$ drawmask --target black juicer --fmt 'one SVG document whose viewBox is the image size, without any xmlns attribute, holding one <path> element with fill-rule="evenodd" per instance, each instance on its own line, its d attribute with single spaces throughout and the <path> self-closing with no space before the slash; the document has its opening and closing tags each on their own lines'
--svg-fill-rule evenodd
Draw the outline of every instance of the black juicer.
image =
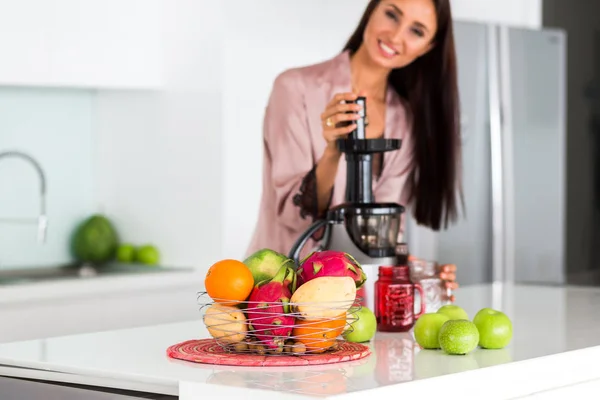
<svg viewBox="0 0 600 400">
<path fill-rule="evenodd" d="M 378 267 L 384 265 L 397 265 L 396 247 L 404 207 L 396 203 L 377 203 L 373 197 L 372 182 L 372 162 L 374 154 L 397 150 L 401 148 L 401 139 L 367 139 L 365 129 L 366 97 L 358 97 L 355 103 L 362 105 L 356 129 L 345 138 L 336 140 L 338 149 L 345 154 L 347 168 L 345 202 L 329 210 L 324 219 L 315 221 L 299 238 L 291 248 L 289 255 L 298 265 L 301 251 L 310 237 L 325 226 L 324 236 L 316 250 L 333 250 L 346 252 L 355 258 L 361 265 L 367 277 L 363 304 L 372 310 L 374 305 L 374 285 L 377 279 Z"/>
</svg>

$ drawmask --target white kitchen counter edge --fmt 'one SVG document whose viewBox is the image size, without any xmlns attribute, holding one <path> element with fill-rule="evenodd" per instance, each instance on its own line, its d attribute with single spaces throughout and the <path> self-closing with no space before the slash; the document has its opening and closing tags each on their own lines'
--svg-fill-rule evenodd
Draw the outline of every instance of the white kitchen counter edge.
<svg viewBox="0 0 600 400">
<path fill-rule="evenodd" d="M 198 291 L 203 290 L 204 275 L 194 269 L 189 271 L 169 271 L 136 275 L 111 276 L 61 280 L 57 281 L 21 284 L 0 286 L 0 306 L 20 303 L 33 302 L 44 300 L 66 300 L 71 298 L 96 296 L 108 294 L 129 293 L 133 291 L 144 291 L 177 287 L 197 288 Z"/>
</svg>

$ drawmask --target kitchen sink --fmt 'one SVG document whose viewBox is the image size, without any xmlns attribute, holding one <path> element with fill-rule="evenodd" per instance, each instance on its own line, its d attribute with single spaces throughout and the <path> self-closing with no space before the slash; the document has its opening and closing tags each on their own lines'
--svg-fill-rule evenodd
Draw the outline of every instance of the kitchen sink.
<svg viewBox="0 0 600 400">
<path fill-rule="evenodd" d="M 155 274 L 167 272 L 187 272 L 192 271 L 192 268 L 168 268 L 160 266 L 152 266 L 140 264 L 110 263 L 98 266 L 87 264 L 74 264 L 43 267 L 37 267 L 13 269 L 0 269 L 0 286 L 47 281 L 91 279 L 100 277 L 115 276 L 127 276 L 145 274 Z"/>
</svg>

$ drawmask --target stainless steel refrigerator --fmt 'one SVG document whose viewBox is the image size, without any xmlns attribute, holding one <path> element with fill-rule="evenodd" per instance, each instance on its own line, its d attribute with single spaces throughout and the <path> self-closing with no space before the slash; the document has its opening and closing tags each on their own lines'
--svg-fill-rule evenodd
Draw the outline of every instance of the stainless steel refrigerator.
<svg viewBox="0 0 600 400">
<path fill-rule="evenodd" d="M 445 231 L 435 233 L 416 226 L 408 214 L 407 240 L 414 255 L 458 265 L 458 279 L 462 285 L 509 280 L 517 282 L 559 284 L 566 282 L 565 253 L 566 99 L 566 34 L 559 30 L 534 30 L 460 22 L 455 22 L 455 33 L 458 59 L 461 106 L 463 184 L 466 213 L 457 224 Z"/>
</svg>

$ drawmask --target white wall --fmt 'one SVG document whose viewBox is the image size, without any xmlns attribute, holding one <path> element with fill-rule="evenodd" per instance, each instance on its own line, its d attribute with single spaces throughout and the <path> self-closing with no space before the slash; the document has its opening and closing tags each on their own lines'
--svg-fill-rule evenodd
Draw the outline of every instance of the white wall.
<svg viewBox="0 0 600 400">
<path fill-rule="evenodd" d="M 6 85 L 67 87 L 142 88 L 155 88 L 160 86 L 161 65 L 159 40 L 161 35 L 160 24 L 160 5 L 163 0 L 18 0 L 0 0 L 0 52 L 2 59 L 0 66 L 0 83 Z"/>
<path fill-rule="evenodd" d="M 162 91 L 148 92 L 100 91 L 97 96 L 95 124 L 98 194 L 97 200 L 101 210 L 114 220 L 124 240 L 136 243 L 154 243 L 161 251 L 164 263 L 170 266 L 187 266 L 208 268 L 208 264 L 219 258 L 222 228 L 221 215 L 221 192 L 222 172 L 221 141 L 220 46 L 218 30 L 220 26 L 219 9 L 196 0 L 163 1 L 163 53 L 165 86 Z"/>
</svg>

